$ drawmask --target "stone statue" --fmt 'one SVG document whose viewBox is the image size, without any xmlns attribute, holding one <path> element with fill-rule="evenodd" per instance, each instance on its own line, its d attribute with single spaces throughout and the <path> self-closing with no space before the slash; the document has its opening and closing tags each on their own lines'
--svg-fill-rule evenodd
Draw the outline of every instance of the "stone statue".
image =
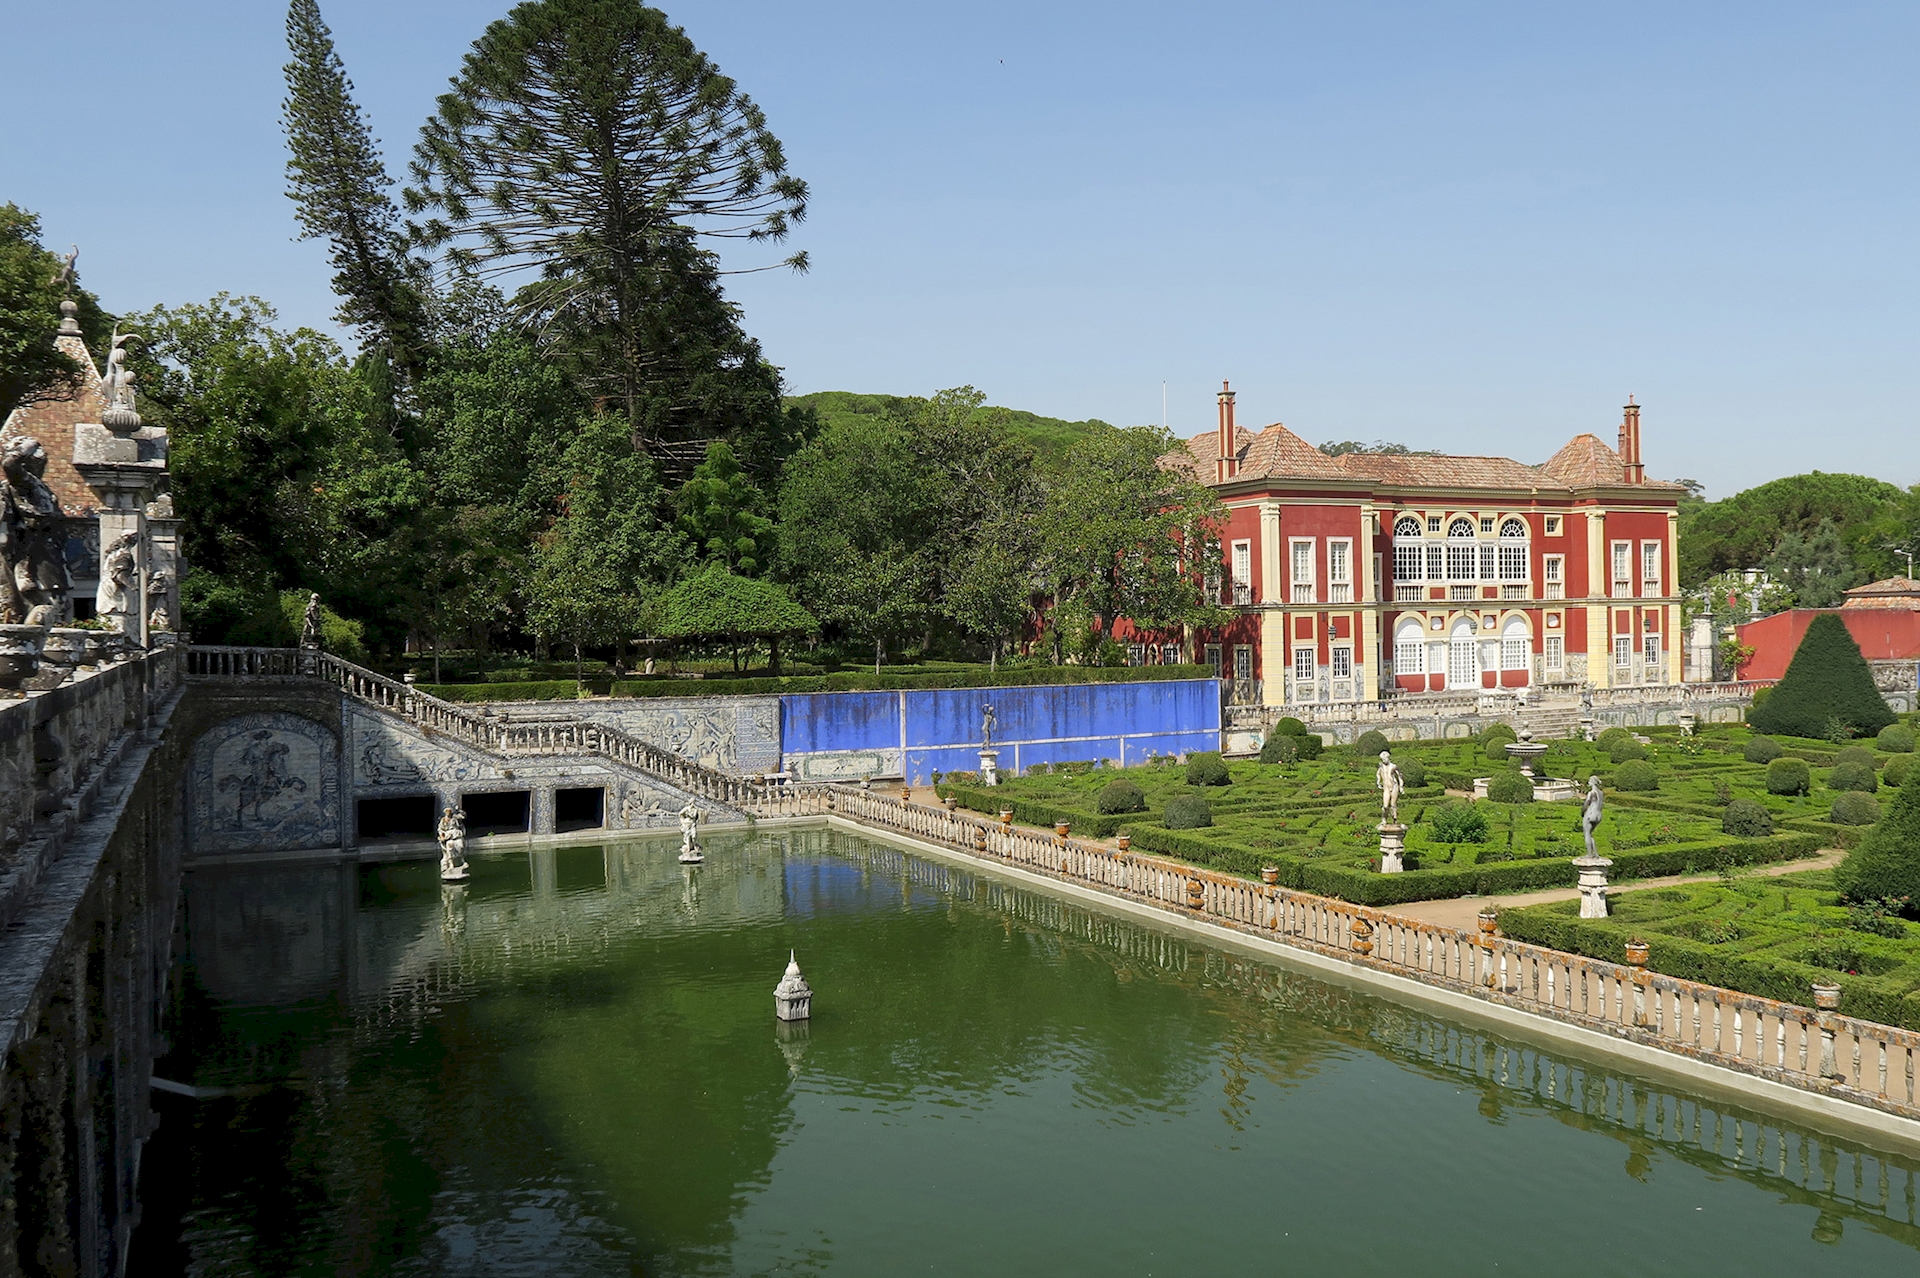
<svg viewBox="0 0 1920 1278">
<path fill-rule="evenodd" d="M 449 806 L 444 809 L 435 834 L 441 850 L 441 878 L 448 881 L 467 878 L 469 874 L 465 853 L 466 830 L 464 809 Z"/>
<path fill-rule="evenodd" d="M 1404 780 L 1402 772 L 1392 760 L 1389 752 L 1382 750 L 1376 774 L 1376 783 L 1381 792 L 1383 818 L 1385 823 L 1397 824 L 1397 806 L 1404 789 Z"/>
<path fill-rule="evenodd" d="M 700 812 L 694 801 L 690 800 L 686 806 L 681 809 L 678 814 L 683 843 L 682 848 L 683 853 L 695 850 L 695 839 Z"/>
<path fill-rule="evenodd" d="M 96 595 L 96 612 L 111 628 L 122 634 L 131 634 L 129 620 L 138 602 L 138 531 L 129 530 L 118 537 L 106 548 L 102 558 L 101 578 Z"/>
<path fill-rule="evenodd" d="M 317 592 L 311 592 L 304 614 L 299 642 L 301 648 L 316 649 L 321 646 L 321 606 L 320 597 Z"/>
<path fill-rule="evenodd" d="M 135 407 L 133 392 L 134 373 L 127 365 L 127 343 L 138 335 L 131 333 L 121 333 L 116 329 L 112 336 L 104 375 L 101 382 L 101 392 L 108 408 L 121 408 L 131 410 Z"/>
<path fill-rule="evenodd" d="M 78 254 L 77 245 L 71 245 L 70 253 L 60 258 L 61 266 L 49 283 L 51 286 L 60 287 L 66 295 L 70 296 L 73 285 L 77 277 L 76 266 Z"/>
<path fill-rule="evenodd" d="M 0 623 L 18 624 L 39 608 L 46 607 L 48 617 L 59 612 L 72 586 L 66 569 L 58 500 L 43 480 L 48 455 L 38 440 L 30 436 L 13 436 L 0 445 Z"/>
<path fill-rule="evenodd" d="M 1598 858 L 1594 834 L 1602 817 L 1604 800 L 1598 775 L 1593 775 L 1583 804 L 1582 826 L 1586 847 L 1586 855 L 1591 858 Z"/>
<path fill-rule="evenodd" d="M 982 720 L 983 748 L 991 748 L 992 744 L 993 730 L 996 724 L 996 713 L 992 703 L 982 703 Z"/>
</svg>

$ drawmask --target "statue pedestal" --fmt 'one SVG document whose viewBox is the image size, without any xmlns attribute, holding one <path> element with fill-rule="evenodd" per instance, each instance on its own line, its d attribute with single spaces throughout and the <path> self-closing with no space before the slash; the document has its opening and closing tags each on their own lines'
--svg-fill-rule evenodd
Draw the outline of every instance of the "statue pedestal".
<svg viewBox="0 0 1920 1278">
<path fill-rule="evenodd" d="M 1382 822 L 1376 827 L 1380 835 L 1381 859 L 1380 872 L 1384 874 L 1391 873 L 1400 873 L 1404 871 L 1404 840 L 1407 827 L 1401 824 Z"/>
<path fill-rule="evenodd" d="M 464 864 L 443 864 L 440 875 L 443 882 L 450 883 L 464 882 L 470 878 L 470 868 Z"/>
<path fill-rule="evenodd" d="M 683 847 L 677 859 L 680 864 L 700 864 L 704 863 L 704 857 L 696 843 L 690 842 Z"/>
<path fill-rule="evenodd" d="M 979 754 L 981 784 L 988 786 L 997 786 L 998 782 L 997 765 L 999 751 L 990 749 L 982 749 Z"/>
<path fill-rule="evenodd" d="M 1598 856 L 1582 856 L 1573 859 L 1572 863 L 1578 874 L 1578 889 L 1580 896 L 1580 918 L 1608 918 L 1606 871 L 1613 863 L 1610 859 Z"/>
</svg>

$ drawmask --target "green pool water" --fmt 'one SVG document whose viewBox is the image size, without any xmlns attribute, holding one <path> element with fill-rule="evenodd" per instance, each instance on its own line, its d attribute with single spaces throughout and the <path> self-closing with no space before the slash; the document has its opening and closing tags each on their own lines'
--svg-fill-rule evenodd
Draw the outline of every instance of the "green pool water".
<svg viewBox="0 0 1920 1278">
<path fill-rule="evenodd" d="M 716 840 L 698 871 L 676 865 L 677 842 L 617 843 L 480 859 L 471 886 L 443 890 L 429 865 L 197 869 L 187 880 L 187 950 L 163 1077 L 230 1095 L 157 1098 L 163 1121 L 146 1155 L 134 1274 L 712 1274 L 1193 1275 L 1230 1274 L 1799 1275 L 1920 1269 L 1915 1161 L 1260 960 L 843 834 L 814 830 Z M 783 1034 L 770 995 L 792 948 L 817 994 L 811 1024 Z"/>
</svg>

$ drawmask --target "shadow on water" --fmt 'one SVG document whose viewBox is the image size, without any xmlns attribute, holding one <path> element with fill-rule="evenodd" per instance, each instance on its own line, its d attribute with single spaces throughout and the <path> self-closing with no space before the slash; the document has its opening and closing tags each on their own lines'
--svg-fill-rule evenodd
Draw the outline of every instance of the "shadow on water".
<svg viewBox="0 0 1920 1278">
<path fill-rule="evenodd" d="M 957 1179 L 992 1182 L 1014 1197 L 1050 1190 L 1007 1172 L 1002 1124 L 1046 1127 L 1034 1140 L 1145 1152 L 1190 1176 L 1219 1174 L 1223 1158 L 1334 1130 L 1377 1145 L 1390 1173 L 1393 1118 L 1357 1112 L 1315 1128 L 1275 1098 L 1307 1096 L 1322 1110 L 1359 1076 L 1433 1107 L 1456 1091 L 1484 1130 L 1528 1123 L 1614 1142 L 1625 1179 L 1644 1182 L 1670 1163 L 1807 1210 L 1815 1242 L 1840 1243 L 1849 1224 L 1916 1248 L 1915 1161 L 1583 1061 L 862 839 L 810 831 L 713 839 L 705 867 L 678 867 L 666 842 L 614 843 L 478 858 L 470 885 L 443 888 L 428 865 L 195 869 L 187 882 L 187 945 L 164 1077 L 242 1093 L 210 1100 L 158 1097 L 164 1120 L 147 1156 L 133 1273 L 724 1273 L 889 1268 L 781 1203 L 854 1163 L 884 1183 L 888 1146 L 937 1121 Z M 770 990 L 793 947 L 820 996 L 811 1026 L 774 1029 Z M 872 1205 L 876 1215 L 939 1213 L 945 1205 L 904 1197 Z M 953 1272 L 989 1270 L 954 1253 Z M 855 1214 L 839 1227 L 885 1230 Z"/>
</svg>

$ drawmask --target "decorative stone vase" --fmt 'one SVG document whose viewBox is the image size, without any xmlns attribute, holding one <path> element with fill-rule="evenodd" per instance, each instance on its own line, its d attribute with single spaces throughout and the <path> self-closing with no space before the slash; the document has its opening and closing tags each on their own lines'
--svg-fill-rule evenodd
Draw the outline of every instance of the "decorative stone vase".
<svg viewBox="0 0 1920 1278">
<path fill-rule="evenodd" d="M 1131 839 L 1129 834 L 1123 833 L 1117 836 L 1117 844 L 1119 852 L 1126 852 L 1130 849 Z"/>
<path fill-rule="evenodd" d="M 974 846 L 976 851 L 984 853 L 987 849 L 988 835 L 986 827 L 977 825 L 974 832 Z"/>
<path fill-rule="evenodd" d="M 1837 984 L 1814 983 L 1812 987 L 1816 1009 L 1822 1012 L 1833 1012 L 1838 1010 L 1843 988 Z"/>
<path fill-rule="evenodd" d="M 16 690 L 38 670 L 42 646 L 48 631 L 48 627 L 32 625 L 10 624 L 0 626 L 0 689 Z"/>
<path fill-rule="evenodd" d="M 957 798 L 951 796 L 944 799 L 944 806 L 949 813 L 953 813 L 957 807 Z"/>
<path fill-rule="evenodd" d="M 1203 882 L 1196 878 L 1187 880 L 1187 896 L 1189 908 L 1197 910 L 1203 908 L 1205 891 Z"/>
<path fill-rule="evenodd" d="M 1010 831 L 1014 820 L 1014 812 L 1010 809 L 1002 809 L 999 814 L 999 819 L 1004 831 Z"/>
<path fill-rule="evenodd" d="M 1646 941 L 1634 939 L 1625 942 L 1625 950 L 1626 962 L 1630 965 L 1636 967 L 1644 967 L 1647 962 L 1649 951 L 1649 945 Z"/>
<path fill-rule="evenodd" d="M 1364 956 L 1370 955 L 1374 947 L 1373 938 L 1374 928 L 1370 920 L 1363 917 L 1355 917 L 1351 926 L 1352 948 L 1355 952 Z"/>
<path fill-rule="evenodd" d="M 1280 871 L 1279 867 L 1268 866 L 1261 869 L 1261 878 L 1263 883 L 1269 886 L 1274 886 L 1278 884 L 1280 879 Z"/>
<path fill-rule="evenodd" d="M 1495 935 L 1497 924 L 1497 911 L 1490 909 L 1479 911 L 1477 918 L 1479 933 L 1483 944 L 1490 944 Z"/>
<path fill-rule="evenodd" d="M 911 802 L 912 787 L 908 784 L 903 784 L 900 795 L 901 802 L 906 803 Z"/>
<path fill-rule="evenodd" d="M 41 657 L 43 662 L 70 668 L 80 665 L 86 660 L 88 638 L 91 632 L 85 629 L 68 627 L 55 627 L 50 629 L 42 648 Z"/>
</svg>

